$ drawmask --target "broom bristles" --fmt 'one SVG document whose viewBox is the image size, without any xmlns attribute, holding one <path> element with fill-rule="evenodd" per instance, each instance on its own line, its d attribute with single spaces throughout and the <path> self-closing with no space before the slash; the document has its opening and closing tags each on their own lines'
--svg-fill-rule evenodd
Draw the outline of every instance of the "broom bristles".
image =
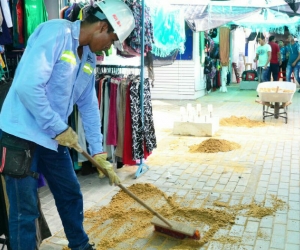
<svg viewBox="0 0 300 250">
<path fill-rule="evenodd" d="M 155 225 L 154 226 L 155 231 L 165 234 L 178 239 L 185 239 L 187 238 L 196 240 L 200 240 L 200 232 L 197 230 L 195 230 L 193 235 L 192 236 L 184 234 L 184 233 L 177 232 L 170 229 L 168 229 Z"/>
</svg>

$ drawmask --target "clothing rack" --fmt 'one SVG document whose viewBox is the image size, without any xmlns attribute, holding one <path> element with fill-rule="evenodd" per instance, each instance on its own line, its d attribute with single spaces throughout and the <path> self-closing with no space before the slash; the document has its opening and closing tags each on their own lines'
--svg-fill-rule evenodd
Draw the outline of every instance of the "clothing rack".
<svg viewBox="0 0 300 250">
<path fill-rule="evenodd" d="M 140 101 L 142 124 L 144 124 L 144 109 L 143 105 L 144 101 L 144 94 L 143 96 L 144 88 L 144 71 L 143 67 L 139 66 L 125 65 L 96 65 L 96 68 L 99 69 L 103 68 L 104 69 L 112 69 L 112 72 L 110 73 L 114 73 L 114 69 L 140 69 L 141 87 L 140 94 Z M 145 164 L 143 162 L 143 158 L 139 161 L 138 168 L 135 174 L 134 178 L 137 178 L 144 173 L 149 170 L 149 167 Z M 145 64 L 143 63 L 145 62 L 141 62 L 141 65 Z M 143 59 L 145 58 L 143 57 L 142 57 Z"/>
</svg>

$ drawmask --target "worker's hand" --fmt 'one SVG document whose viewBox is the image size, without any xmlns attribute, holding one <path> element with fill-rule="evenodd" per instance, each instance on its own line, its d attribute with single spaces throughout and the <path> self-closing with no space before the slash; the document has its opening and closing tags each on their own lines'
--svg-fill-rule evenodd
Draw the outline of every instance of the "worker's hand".
<svg viewBox="0 0 300 250">
<path fill-rule="evenodd" d="M 253 61 L 256 62 L 257 62 L 257 59 L 255 57 Z"/>
<path fill-rule="evenodd" d="M 292 67 L 295 67 L 296 63 L 294 61 L 292 64 Z"/>
<path fill-rule="evenodd" d="M 108 176 L 110 181 L 110 185 L 114 185 L 112 184 L 118 185 L 120 184 L 120 180 L 114 171 L 113 168 L 112 164 L 108 161 L 107 160 L 107 153 L 101 153 L 93 156 L 93 158 L 102 168 L 106 170 Z M 99 176 L 101 179 L 101 171 L 100 169 Z"/>
<path fill-rule="evenodd" d="M 70 127 L 67 128 L 67 129 L 58 135 L 54 138 L 58 143 L 59 144 L 63 146 L 67 146 L 68 147 L 73 148 L 79 152 L 81 151 L 81 148 L 79 144 L 78 143 L 78 137 L 75 131 Z"/>
</svg>

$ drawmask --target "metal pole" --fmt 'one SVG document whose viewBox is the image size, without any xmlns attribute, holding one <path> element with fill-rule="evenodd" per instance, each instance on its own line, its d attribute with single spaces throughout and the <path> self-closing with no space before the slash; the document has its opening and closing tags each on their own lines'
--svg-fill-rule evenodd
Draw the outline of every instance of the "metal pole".
<svg viewBox="0 0 300 250">
<path fill-rule="evenodd" d="M 144 20 L 145 10 L 145 0 L 142 0 L 142 8 L 141 29 L 141 33 L 140 38 L 141 36 L 141 63 L 140 82 L 140 103 L 142 119 L 142 124 L 144 130 L 144 128 L 144 89 L 144 50 L 145 44 L 144 40 L 145 30 Z"/>
<path fill-rule="evenodd" d="M 144 43 L 145 31 L 144 19 L 145 13 L 145 0 L 140 1 L 142 5 L 141 26 L 141 31 L 140 35 L 141 43 L 141 56 L 140 75 L 140 101 L 141 117 L 142 123 L 143 135 L 142 135 L 144 138 L 144 53 L 145 41 Z M 141 158 L 140 161 L 138 170 L 136 171 L 135 178 L 136 178 L 148 171 L 149 167 L 145 164 L 143 162 L 143 158 Z M 144 148 L 144 139 L 143 137 L 142 143 L 143 143 L 142 147 Z"/>
</svg>

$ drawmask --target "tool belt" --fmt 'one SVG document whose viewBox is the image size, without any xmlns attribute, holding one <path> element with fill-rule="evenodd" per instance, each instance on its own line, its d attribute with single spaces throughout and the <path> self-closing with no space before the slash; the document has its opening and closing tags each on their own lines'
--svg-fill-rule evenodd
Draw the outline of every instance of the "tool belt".
<svg viewBox="0 0 300 250">
<path fill-rule="evenodd" d="M 8 175 L 15 178 L 24 178 L 28 176 L 32 176 L 32 177 L 37 179 L 39 178 L 39 174 L 30 170 L 34 151 L 36 144 L 30 141 L 14 136 L 2 131 L 2 137 L 0 140 L 0 160 L 1 158 L 0 165 L 0 174 Z"/>
</svg>

